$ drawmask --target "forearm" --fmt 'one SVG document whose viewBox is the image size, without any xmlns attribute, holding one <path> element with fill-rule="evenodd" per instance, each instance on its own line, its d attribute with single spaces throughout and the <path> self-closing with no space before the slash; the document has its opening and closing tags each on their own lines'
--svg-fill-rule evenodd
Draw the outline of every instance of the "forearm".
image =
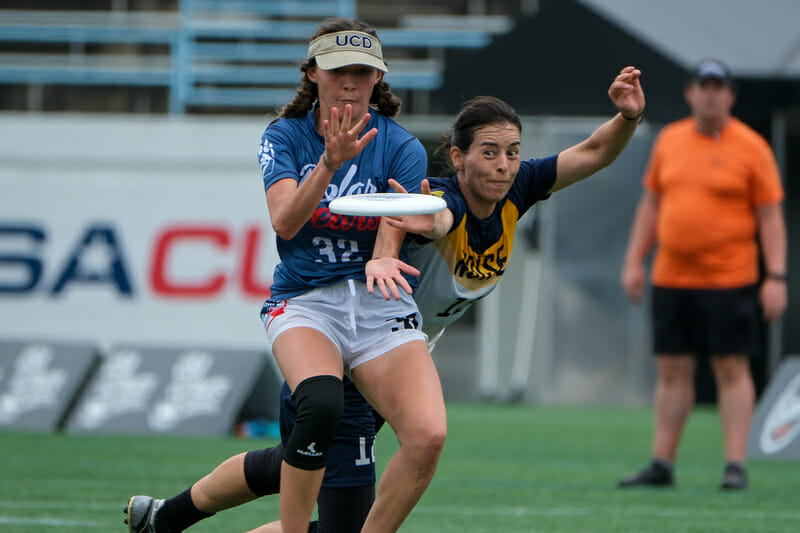
<svg viewBox="0 0 800 533">
<path fill-rule="evenodd" d="M 630 117 L 626 116 L 623 112 L 618 112 L 613 118 L 604 125 L 608 127 L 608 132 L 599 132 L 602 136 L 604 133 L 608 137 L 602 141 L 606 146 L 608 165 L 615 160 L 628 144 L 630 140 L 633 136 L 638 126 L 643 121 L 643 114 L 637 114 Z"/>
<path fill-rule="evenodd" d="M 758 208 L 758 228 L 762 254 L 767 274 L 785 275 L 786 271 L 787 241 L 787 234 L 782 210 L 779 204 Z"/>
<path fill-rule="evenodd" d="M 392 227 L 382 218 L 378 231 L 373 251 L 372 258 L 375 259 L 384 257 L 399 258 L 399 253 L 406 234 L 404 230 Z"/>
<path fill-rule="evenodd" d="M 658 208 L 657 198 L 651 193 L 646 192 L 643 196 L 637 208 L 630 234 L 624 260 L 626 265 L 638 265 L 644 262 L 656 243 Z"/>
<path fill-rule="evenodd" d="M 629 120 L 619 111 L 612 119 L 603 124 L 594 131 L 586 141 L 588 150 L 594 154 L 593 161 L 595 167 L 592 172 L 602 169 L 611 164 L 625 148 L 634 134 L 639 122 L 638 117 Z"/>
<path fill-rule="evenodd" d="M 273 185 L 267 193 L 267 199 L 273 228 L 278 236 L 285 240 L 291 239 L 312 216 L 324 196 L 334 172 L 326 167 L 321 159 L 314 170 L 299 185 L 290 180 L 283 180 L 292 183 L 288 185 L 284 185 L 280 182 Z"/>
<path fill-rule="evenodd" d="M 633 135 L 638 124 L 638 120 L 628 120 L 618 112 L 614 117 L 600 126 L 586 139 L 580 143 L 565 150 L 559 154 L 557 164 L 557 179 L 550 192 L 554 192 L 583 179 L 610 165 L 626 147 Z"/>
<path fill-rule="evenodd" d="M 432 240 L 436 240 L 445 236 L 451 229 L 453 220 L 453 216 L 449 209 L 445 209 L 445 210 L 435 213 L 434 216 L 433 228 L 428 232 L 423 234 L 424 237 Z"/>
</svg>

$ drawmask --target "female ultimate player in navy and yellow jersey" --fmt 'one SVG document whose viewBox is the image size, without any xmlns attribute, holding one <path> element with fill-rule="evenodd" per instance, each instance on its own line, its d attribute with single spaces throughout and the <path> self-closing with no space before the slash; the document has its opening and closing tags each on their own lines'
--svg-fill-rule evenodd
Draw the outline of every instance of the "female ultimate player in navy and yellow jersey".
<svg viewBox="0 0 800 533">
<path fill-rule="evenodd" d="M 545 199 L 552 193 L 592 174 L 612 163 L 631 138 L 644 108 L 644 95 L 639 82 L 640 70 L 627 66 L 612 83 L 608 94 L 620 112 L 596 130 L 584 141 L 549 158 L 520 161 L 521 123 L 514 109 L 496 98 L 480 97 L 465 103 L 446 142 L 454 173 L 453 177 L 430 180 L 433 192 L 446 200 L 447 209 L 433 217 L 382 217 L 386 223 L 410 232 L 420 233 L 433 242 L 409 244 L 411 261 L 421 272 L 415 296 L 423 318 L 423 330 L 433 339 L 462 314 L 467 307 L 493 290 L 505 271 L 513 246 L 514 231 L 518 220 L 535 202 Z M 372 443 L 382 420 L 370 419 L 373 410 L 353 386 L 346 382 L 347 400 L 342 423 L 330 449 L 328 468 L 319 498 L 319 522 L 311 524 L 309 531 L 358 532 L 374 495 L 374 461 L 372 457 Z M 203 509 L 210 513 L 276 492 L 281 481 L 280 459 L 283 453 L 283 444 L 276 447 L 241 454 L 226 461 L 192 487 L 194 505 L 214 499 L 219 505 L 208 505 Z M 281 404 L 282 430 L 287 430 L 296 416 L 290 391 L 285 386 Z M 388 262 L 388 269 L 395 265 L 384 257 L 368 261 L 367 281 L 370 286 L 372 267 Z M 254 532 L 265 533 L 282 531 L 279 522 L 258 527 Z M 242 464 L 249 463 L 262 465 L 256 476 L 251 468 L 248 474 Z M 390 293 L 382 290 L 384 298 L 390 299 Z M 391 182 L 399 190 L 401 185 Z"/>
<path fill-rule="evenodd" d="M 411 242 L 408 246 L 412 264 L 420 270 L 419 284 L 414 295 L 423 318 L 423 328 L 432 342 L 476 301 L 492 291 L 506 270 L 513 246 L 517 221 L 534 203 L 547 198 L 556 178 L 556 156 L 523 162 L 508 194 L 496 207 L 491 216 L 486 219 L 477 218 L 469 209 L 456 178 L 431 178 L 430 183 L 433 194 L 444 198 L 453 220 L 450 231 L 443 237 L 431 242 Z M 502 105 L 498 100 L 483 98 L 466 105 Z"/>
</svg>

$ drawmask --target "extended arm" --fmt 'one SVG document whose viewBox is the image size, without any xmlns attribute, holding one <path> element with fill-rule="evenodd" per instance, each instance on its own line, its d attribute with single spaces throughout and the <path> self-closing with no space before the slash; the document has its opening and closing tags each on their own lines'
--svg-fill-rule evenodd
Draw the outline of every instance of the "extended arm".
<svg viewBox="0 0 800 533">
<path fill-rule="evenodd" d="M 373 285 L 376 284 L 386 300 L 390 299 L 390 293 L 396 299 L 401 298 L 396 286 L 398 282 L 408 294 L 412 294 L 412 289 L 402 274 L 403 272 L 416 276 L 420 275 L 418 270 L 398 259 L 403 240 L 407 232 L 418 233 L 431 239 L 435 239 L 445 235 L 452 225 L 453 217 L 449 208 L 431 215 L 418 215 L 394 217 L 382 217 L 372 258 L 366 265 L 367 288 L 369 293 L 373 293 Z M 395 179 L 388 179 L 389 184 L 400 194 L 408 192 Z M 422 180 L 421 185 L 421 193 L 430 194 L 429 180 Z"/>
<path fill-rule="evenodd" d="M 642 71 L 630 66 L 624 68 L 611 84 L 608 93 L 612 101 L 619 111 L 613 118 L 599 127 L 584 141 L 561 152 L 558 157 L 557 168 L 557 178 L 550 192 L 555 192 L 587 177 L 611 164 L 627 145 L 635 130 L 645 106 L 645 99 L 639 78 Z"/>
<path fill-rule="evenodd" d="M 453 215 L 448 207 L 443 210 L 430 215 L 416 215 L 392 217 L 384 217 L 385 222 L 392 227 L 404 230 L 404 231 L 421 235 L 431 240 L 435 240 L 444 236 L 450 231 L 453 221 Z M 406 193 L 407 191 L 400 183 L 393 179 L 389 179 L 388 182 L 397 193 Z M 421 194 L 430 194 L 430 185 L 427 179 L 421 181 Z"/>
</svg>

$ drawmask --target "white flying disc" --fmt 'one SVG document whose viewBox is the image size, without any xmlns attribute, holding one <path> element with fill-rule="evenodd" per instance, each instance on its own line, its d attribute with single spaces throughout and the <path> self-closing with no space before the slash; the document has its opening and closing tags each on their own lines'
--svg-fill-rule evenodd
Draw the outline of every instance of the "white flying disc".
<svg viewBox="0 0 800 533">
<path fill-rule="evenodd" d="M 430 214 L 444 210 L 447 202 L 438 197 L 424 194 L 402 193 L 375 193 L 344 196 L 332 200 L 329 205 L 330 211 L 337 214 L 359 216 L 396 216 Z"/>
</svg>

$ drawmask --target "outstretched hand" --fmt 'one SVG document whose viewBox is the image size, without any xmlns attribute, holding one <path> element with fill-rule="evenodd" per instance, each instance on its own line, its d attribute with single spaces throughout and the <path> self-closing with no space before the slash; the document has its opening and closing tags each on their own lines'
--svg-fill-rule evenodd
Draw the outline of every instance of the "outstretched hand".
<svg viewBox="0 0 800 533">
<path fill-rule="evenodd" d="M 644 111 L 645 105 L 645 96 L 640 82 L 641 70 L 631 66 L 627 66 L 621 70 L 612 83 L 608 91 L 609 96 L 616 107 L 626 118 L 631 119 L 637 117 Z"/>
<path fill-rule="evenodd" d="M 382 257 L 373 259 L 367 262 L 365 269 L 367 281 L 366 285 L 369 294 L 373 293 L 376 283 L 385 300 L 389 300 L 392 295 L 398 301 L 401 297 L 397 285 L 399 284 L 406 293 L 412 294 L 413 290 L 403 275 L 404 272 L 414 276 L 419 276 L 419 270 L 398 259 L 389 257 Z"/>
<path fill-rule="evenodd" d="M 435 222 L 435 214 L 429 214 L 427 215 L 418 215 L 386 216 L 382 217 L 389 226 L 404 230 L 411 233 L 426 235 L 433 230 Z M 407 193 L 407 191 L 400 183 L 395 180 L 390 178 L 388 181 L 389 185 L 398 193 Z M 427 179 L 423 179 L 421 183 L 420 190 L 422 194 L 430 195 L 430 186 Z"/>
<path fill-rule="evenodd" d="M 363 132 L 369 122 L 371 115 L 366 112 L 357 123 L 351 126 L 353 118 L 351 104 L 346 104 L 341 120 L 339 116 L 339 109 L 335 107 L 331 110 L 331 119 L 324 119 L 322 125 L 323 135 L 325 139 L 325 152 L 327 164 L 330 168 L 339 168 L 342 163 L 357 156 L 364 148 L 377 134 L 377 128 L 370 129 L 359 140 L 358 135 Z"/>
</svg>

